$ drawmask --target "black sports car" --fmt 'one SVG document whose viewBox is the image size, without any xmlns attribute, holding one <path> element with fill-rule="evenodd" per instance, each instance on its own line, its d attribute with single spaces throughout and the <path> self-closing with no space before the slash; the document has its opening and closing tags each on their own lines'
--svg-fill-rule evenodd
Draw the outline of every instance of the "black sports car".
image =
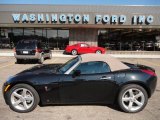
<svg viewBox="0 0 160 120">
<path fill-rule="evenodd" d="M 86 54 L 75 57 L 62 65 L 55 64 L 47 65 L 42 65 L 34 67 L 17 74 L 9 79 L 4 83 L 3 90 L 5 100 L 12 110 L 23 113 L 25 112 L 29 112 L 35 109 L 37 105 L 64 104 L 109 104 L 118 103 L 121 109 L 127 112 L 135 113 L 141 111 L 146 105 L 148 100 L 154 92 L 156 85 L 157 81 L 157 77 L 154 69 L 147 66 L 140 65 L 136 65 L 128 63 L 121 62 L 114 58 L 108 55 L 92 54 Z"/>
</svg>

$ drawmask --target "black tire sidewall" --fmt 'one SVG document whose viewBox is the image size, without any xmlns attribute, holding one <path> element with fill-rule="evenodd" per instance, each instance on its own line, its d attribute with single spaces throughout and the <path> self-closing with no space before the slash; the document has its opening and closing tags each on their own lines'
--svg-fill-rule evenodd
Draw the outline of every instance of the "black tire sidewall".
<svg viewBox="0 0 160 120">
<path fill-rule="evenodd" d="M 126 85 L 122 87 L 118 96 L 118 103 L 120 108 L 124 111 L 128 113 L 136 113 L 142 111 L 144 109 L 148 102 L 148 95 L 145 89 L 139 85 L 133 84 L 130 84 Z M 145 100 L 143 106 L 139 109 L 133 112 L 134 111 L 130 111 L 125 108 L 122 103 L 122 97 L 123 95 L 126 91 L 127 90 L 132 88 L 138 89 L 144 94 Z"/>
<path fill-rule="evenodd" d="M 16 62 L 17 64 L 21 64 L 22 63 L 22 59 L 17 59 Z"/>
<path fill-rule="evenodd" d="M 18 84 L 14 86 L 10 89 L 7 99 L 8 97 L 9 101 L 8 99 L 9 103 L 9 106 L 13 111 L 21 113 L 25 113 L 33 111 L 37 106 L 38 105 L 40 100 L 39 96 L 37 92 L 34 88 L 29 85 L 25 84 Z M 13 92 L 14 91 L 19 88 L 26 88 L 27 89 L 33 94 L 34 98 L 34 103 L 33 104 L 29 109 L 25 110 L 19 110 L 14 107 L 11 102 L 11 95 Z"/>
</svg>

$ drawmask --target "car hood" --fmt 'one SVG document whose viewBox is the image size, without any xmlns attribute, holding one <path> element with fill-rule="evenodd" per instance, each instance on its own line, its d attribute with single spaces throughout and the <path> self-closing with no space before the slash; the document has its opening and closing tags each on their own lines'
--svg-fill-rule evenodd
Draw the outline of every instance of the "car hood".
<svg viewBox="0 0 160 120">
<path fill-rule="evenodd" d="M 38 65 L 31 68 L 25 70 L 17 74 L 17 75 L 28 74 L 33 74 L 48 73 L 55 73 L 56 75 L 57 71 L 62 64 L 46 64 L 44 65 Z"/>
</svg>

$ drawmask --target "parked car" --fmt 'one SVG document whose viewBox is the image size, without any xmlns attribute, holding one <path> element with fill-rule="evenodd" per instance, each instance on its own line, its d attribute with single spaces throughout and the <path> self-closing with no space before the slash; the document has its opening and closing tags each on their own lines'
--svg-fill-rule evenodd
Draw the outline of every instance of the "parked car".
<svg viewBox="0 0 160 120">
<path fill-rule="evenodd" d="M 134 44 L 133 42 L 133 48 L 132 49 L 137 51 L 142 50 L 141 44 L 139 42 L 135 42 Z"/>
<path fill-rule="evenodd" d="M 82 54 L 87 53 L 91 53 L 104 54 L 105 53 L 105 49 L 101 47 L 99 47 L 91 46 L 85 43 L 77 43 L 79 44 L 70 45 L 69 47 L 69 45 L 65 48 L 65 52 L 67 53 L 71 53 L 73 55 Z"/>
<path fill-rule="evenodd" d="M 145 43 L 145 50 L 151 51 L 154 50 L 154 42 L 153 41 L 149 41 Z"/>
<path fill-rule="evenodd" d="M 10 39 L 8 38 L 1 38 L 0 36 L 0 48 L 10 48 L 11 47 L 10 43 Z"/>
<path fill-rule="evenodd" d="M 55 104 L 114 104 L 118 102 L 120 108 L 126 112 L 134 113 L 143 110 L 152 94 L 155 90 L 157 81 L 157 77 L 154 69 L 150 67 L 141 65 L 136 65 L 134 64 L 121 62 L 115 58 L 108 55 L 96 54 L 83 54 L 72 59 L 62 65 L 58 64 L 40 65 L 26 70 L 22 72 L 17 74 L 6 81 L 3 86 L 3 92 L 6 103 L 13 111 L 24 113 L 29 112 L 35 109 L 38 104 L 41 106 Z"/>
<path fill-rule="evenodd" d="M 41 63 L 43 63 L 45 58 L 50 58 L 50 59 L 52 58 L 52 54 L 49 48 L 43 43 L 39 41 L 34 39 L 35 40 L 22 40 L 18 42 L 16 46 L 14 51 L 15 51 L 14 55 L 17 60 L 17 63 L 21 63 L 22 60 L 31 59 L 37 59 L 39 63 L 43 64 Z"/>
<path fill-rule="evenodd" d="M 155 43 L 156 50 L 160 50 L 160 41 L 159 41 Z"/>
</svg>

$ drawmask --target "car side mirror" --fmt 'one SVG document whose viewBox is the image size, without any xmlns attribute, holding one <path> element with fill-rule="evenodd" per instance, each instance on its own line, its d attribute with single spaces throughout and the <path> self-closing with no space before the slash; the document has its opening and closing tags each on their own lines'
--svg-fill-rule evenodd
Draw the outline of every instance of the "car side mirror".
<svg viewBox="0 0 160 120">
<path fill-rule="evenodd" d="M 73 77 L 80 76 L 81 72 L 80 70 L 75 70 L 73 73 Z"/>
</svg>

